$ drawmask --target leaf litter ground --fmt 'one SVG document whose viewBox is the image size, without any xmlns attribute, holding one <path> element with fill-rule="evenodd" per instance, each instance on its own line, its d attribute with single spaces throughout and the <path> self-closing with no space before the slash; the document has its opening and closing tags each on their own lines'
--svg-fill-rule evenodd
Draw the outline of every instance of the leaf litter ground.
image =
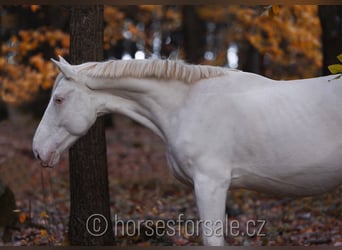
<svg viewBox="0 0 342 250">
<path fill-rule="evenodd" d="M 107 129 L 107 147 L 111 204 L 111 212 L 114 226 L 113 231 L 116 235 L 116 244 L 120 246 L 131 245 L 149 246 L 154 245 L 199 245 L 201 241 L 195 226 L 198 216 L 192 188 L 182 184 L 171 175 L 164 157 L 164 144 L 148 130 L 121 116 L 115 116 L 115 127 Z M 25 126 L 13 126 L 8 121 L 0 122 L 0 177 L 14 192 L 16 199 L 16 220 L 10 228 L 11 235 L 7 243 L 0 240 L 0 245 L 19 246 L 50 245 L 68 245 L 67 233 L 69 210 L 69 176 L 67 154 L 63 156 L 60 164 L 52 169 L 42 169 L 31 154 L 31 142 L 36 123 Z M 262 245 L 323 245 L 342 246 L 342 187 L 333 192 L 318 196 L 296 199 L 271 197 L 250 191 L 240 190 L 229 192 L 227 206 L 229 221 L 240 227 L 234 231 L 229 228 L 226 240 L 229 245 L 257 246 Z M 254 229 L 248 226 L 250 222 L 257 222 Z M 254 230 L 260 230 L 259 235 L 253 234 Z M 0 213 L 0 217 L 8 215 Z"/>
</svg>

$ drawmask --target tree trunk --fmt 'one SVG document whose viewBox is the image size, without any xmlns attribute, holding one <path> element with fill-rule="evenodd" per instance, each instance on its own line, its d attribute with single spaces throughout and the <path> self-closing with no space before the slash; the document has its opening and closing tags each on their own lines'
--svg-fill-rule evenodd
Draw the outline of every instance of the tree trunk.
<svg viewBox="0 0 342 250">
<path fill-rule="evenodd" d="M 182 11 L 183 13 L 183 22 L 182 24 L 184 40 L 184 48 L 186 55 L 186 61 L 190 63 L 196 64 L 200 62 L 203 58 L 206 42 L 206 29 L 205 22 L 197 15 L 195 6 L 184 6 Z"/>
<path fill-rule="evenodd" d="M 100 117 L 86 135 L 81 138 L 69 151 L 70 177 L 70 203 L 69 238 L 71 245 L 112 245 L 114 240 L 110 212 L 107 163 L 104 124 Z M 103 59 L 103 6 L 95 5 L 93 6 L 75 6 L 71 8 L 70 31 L 70 55 L 71 63 L 76 64 Z"/>
<path fill-rule="evenodd" d="M 239 44 L 240 49 L 239 50 L 239 61 L 240 69 L 247 72 L 250 72 L 262 75 L 265 73 L 263 67 L 263 57 L 253 45 L 248 42 L 244 42 L 244 43 Z"/>
<path fill-rule="evenodd" d="M 331 74 L 328 68 L 329 65 L 338 63 L 337 56 L 342 53 L 342 6 L 319 6 L 319 16 L 321 24 L 322 30 L 322 41 L 323 49 L 322 47 L 323 57 L 322 74 L 327 75 Z"/>
</svg>

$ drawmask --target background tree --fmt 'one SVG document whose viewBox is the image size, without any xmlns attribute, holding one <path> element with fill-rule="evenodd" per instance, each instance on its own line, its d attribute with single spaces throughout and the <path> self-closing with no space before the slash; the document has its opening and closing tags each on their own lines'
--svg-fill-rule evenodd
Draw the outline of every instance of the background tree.
<svg viewBox="0 0 342 250">
<path fill-rule="evenodd" d="M 331 74 L 328 68 L 329 65 L 337 63 L 336 55 L 337 56 L 342 53 L 342 6 L 319 6 L 319 16 L 322 29 L 322 50 L 323 56 L 322 71 L 323 75 L 327 75 Z"/>
<path fill-rule="evenodd" d="M 69 151 L 70 177 L 70 209 L 69 232 L 69 239 L 72 245 L 108 245 L 113 244 L 113 234 L 111 221 L 108 184 L 108 174 L 106 152 L 105 133 L 103 119 L 99 118 L 86 135 L 81 138 Z M 70 30 L 70 59 L 73 64 L 79 64 L 88 61 L 99 61 L 103 60 L 103 6 L 77 6 L 71 7 Z M 93 236 L 87 231 L 86 224 L 87 219 L 94 214 L 100 214 L 106 217 L 108 225 L 108 230 L 101 236 Z"/>
<path fill-rule="evenodd" d="M 205 52 L 206 40 L 206 22 L 200 18 L 196 10 L 196 6 L 183 6 L 182 10 L 183 20 L 182 27 L 183 25 L 183 34 L 184 48 L 186 59 L 189 63 L 197 63 L 201 61 Z"/>
<path fill-rule="evenodd" d="M 14 226 L 16 217 L 14 211 L 16 208 L 16 202 L 15 197 L 11 189 L 3 183 L 2 179 L 0 179 L 0 235 L 1 239 L 5 242 L 10 242 L 11 240 L 11 232 L 9 229 Z"/>
</svg>

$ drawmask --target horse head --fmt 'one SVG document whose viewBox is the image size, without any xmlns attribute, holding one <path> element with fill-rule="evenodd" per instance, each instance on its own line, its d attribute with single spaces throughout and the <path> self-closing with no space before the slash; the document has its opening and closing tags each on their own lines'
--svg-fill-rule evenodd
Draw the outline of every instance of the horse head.
<svg viewBox="0 0 342 250">
<path fill-rule="evenodd" d="M 75 141 L 87 132 L 94 123 L 97 117 L 95 105 L 93 105 L 93 98 L 91 98 L 91 90 L 82 82 L 82 78 L 70 64 L 60 57 L 60 61 L 56 61 L 52 59 L 61 72 L 56 79 L 50 100 L 40 123 L 35 133 L 33 141 L 33 151 L 35 155 L 41 162 L 42 166 L 47 166 L 52 167 L 58 163 L 62 152 L 69 148 Z"/>
</svg>

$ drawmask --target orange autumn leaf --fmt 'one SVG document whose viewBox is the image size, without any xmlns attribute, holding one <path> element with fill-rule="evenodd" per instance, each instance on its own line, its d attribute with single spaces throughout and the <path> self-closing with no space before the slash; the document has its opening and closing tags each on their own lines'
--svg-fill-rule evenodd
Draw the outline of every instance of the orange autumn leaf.
<svg viewBox="0 0 342 250">
<path fill-rule="evenodd" d="M 49 217 L 46 211 L 42 211 L 40 214 L 40 218 L 43 218 L 41 219 L 45 218 L 49 218 Z"/>
<path fill-rule="evenodd" d="M 280 10 L 280 9 L 279 5 L 272 5 L 273 12 L 276 14 L 279 14 Z"/>
<path fill-rule="evenodd" d="M 40 230 L 40 234 L 43 238 L 44 237 L 48 236 L 48 234 L 47 230 L 43 229 Z"/>
<path fill-rule="evenodd" d="M 38 5 L 31 5 L 30 8 L 32 12 L 35 12 L 40 9 L 40 6 Z"/>
<path fill-rule="evenodd" d="M 135 25 L 131 24 L 131 26 L 130 24 L 128 28 L 129 30 L 133 35 L 137 35 L 138 31 Z"/>
<path fill-rule="evenodd" d="M 28 216 L 24 213 L 20 213 L 19 216 L 19 221 L 20 223 L 24 223 L 26 221 L 27 217 Z"/>
</svg>

